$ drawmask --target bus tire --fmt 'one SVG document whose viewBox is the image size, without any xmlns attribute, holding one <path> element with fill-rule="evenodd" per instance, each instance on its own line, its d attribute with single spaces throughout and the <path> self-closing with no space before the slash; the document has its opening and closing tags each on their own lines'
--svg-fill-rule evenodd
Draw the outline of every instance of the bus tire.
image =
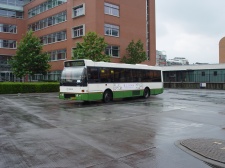
<svg viewBox="0 0 225 168">
<path fill-rule="evenodd" d="M 145 88 L 143 93 L 143 97 L 146 99 L 150 97 L 150 92 L 149 88 Z"/>
<path fill-rule="evenodd" d="M 108 103 L 112 101 L 113 100 L 113 96 L 111 91 L 110 90 L 106 90 L 103 95 L 103 102 Z"/>
</svg>

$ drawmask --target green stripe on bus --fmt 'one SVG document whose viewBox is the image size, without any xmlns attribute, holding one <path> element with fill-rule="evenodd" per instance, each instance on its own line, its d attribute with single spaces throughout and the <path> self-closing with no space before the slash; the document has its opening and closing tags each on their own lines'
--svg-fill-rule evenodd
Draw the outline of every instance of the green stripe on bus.
<svg viewBox="0 0 225 168">
<path fill-rule="evenodd" d="M 103 93 L 97 92 L 99 93 L 90 93 L 76 94 L 74 94 L 79 96 L 76 96 L 74 100 L 78 100 L 91 101 L 102 100 L 103 96 Z M 113 98 L 123 98 L 130 97 L 143 96 L 143 92 L 145 91 L 142 90 L 137 90 L 133 91 L 119 91 L 113 92 Z M 151 95 L 155 95 L 163 93 L 163 88 L 159 89 L 151 89 L 150 94 Z M 60 94 L 59 98 L 62 99 L 66 99 Z M 72 97 L 71 99 L 73 99 Z"/>
<path fill-rule="evenodd" d="M 163 91 L 163 88 L 159 89 L 151 89 L 150 93 L 151 95 L 155 95 L 163 93 L 164 89 Z"/>
</svg>

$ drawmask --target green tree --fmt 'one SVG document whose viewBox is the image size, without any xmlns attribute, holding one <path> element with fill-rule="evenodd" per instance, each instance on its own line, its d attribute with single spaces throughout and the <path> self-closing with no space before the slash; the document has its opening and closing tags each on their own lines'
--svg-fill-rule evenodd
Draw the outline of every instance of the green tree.
<svg viewBox="0 0 225 168">
<path fill-rule="evenodd" d="M 126 54 L 121 60 L 121 62 L 129 64 L 137 64 L 145 61 L 146 59 L 146 52 L 144 51 L 143 44 L 139 39 L 136 43 L 132 40 L 129 44 L 127 48 L 126 49 Z"/>
<path fill-rule="evenodd" d="M 103 37 L 99 37 L 95 32 L 88 32 L 83 38 L 83 42 L 77 44 L 76 48 L 73 53 L 73 59 L 89 59 L 95 61 L 101 61 L 110 62 L 110 57 L 107 55 L 103 54 L 107 45 Z"/>
<path fill-rule="evenodd" d="M 13 72 L 17 77 L 21 78 L 27 75 L 41 74 L 45 75 L 50 68 L 50 65 L 48 64 L 49 58 L 48 54 L 43 52 L 42 51 L 42 45 L 39 38 L 35 36 L 34 36 L 32 31 L 28 31 L 23 37 L 19 43 L 17 48 L 16 55 L 10 60 L 10 64 Z"/>
</svg>

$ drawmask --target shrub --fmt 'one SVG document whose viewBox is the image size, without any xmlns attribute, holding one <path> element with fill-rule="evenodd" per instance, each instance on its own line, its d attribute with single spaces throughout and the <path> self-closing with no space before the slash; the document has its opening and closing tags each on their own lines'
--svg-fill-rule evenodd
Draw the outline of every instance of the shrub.
<svg viewBox="0 0 225 168">
<path fill-rule="evenodd" d="M 30 83 L 12 82 L 1 82 L 0 85 L 0 94 L 8 94 L 25 93 L 38 93 L 55 92 L 59 92 L 59 83 L 55 82 L 51 82 L 49 83 L 45 82 L 37 83 Z"/>
</svg>

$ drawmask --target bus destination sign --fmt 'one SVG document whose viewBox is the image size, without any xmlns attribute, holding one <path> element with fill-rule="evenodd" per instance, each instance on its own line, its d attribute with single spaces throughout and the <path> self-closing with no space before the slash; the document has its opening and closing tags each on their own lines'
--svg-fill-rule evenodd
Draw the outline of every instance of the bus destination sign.
<svg viewBox="0 0 225 168">
<path fill-rule="evenodd" d="M 83 60 L 78 60 L 80 61 L 69 61 L 65 62 L 65 67 L 72 67 L 81 66 L 85 66 L 85 64 Z"/>
</svg>

